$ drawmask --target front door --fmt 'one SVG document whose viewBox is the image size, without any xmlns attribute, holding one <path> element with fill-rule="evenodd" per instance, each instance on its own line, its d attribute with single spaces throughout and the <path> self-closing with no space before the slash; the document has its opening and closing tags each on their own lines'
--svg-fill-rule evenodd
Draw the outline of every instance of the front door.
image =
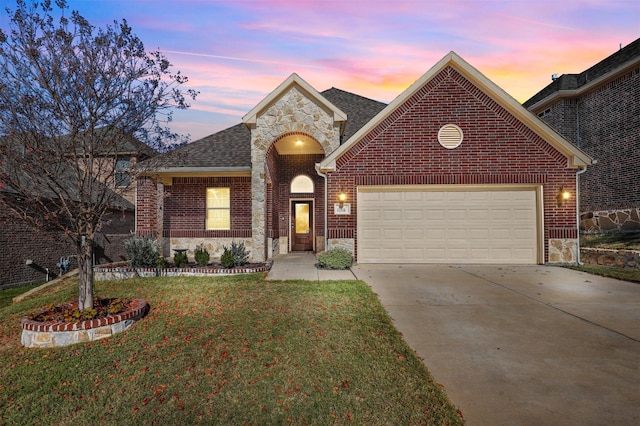
<svg viewBox="0 0 640 426">
<path fill-rule="evenodd" d="M 313 201 L 292 201 L 291 211 L 292 213 L 292 236 L 291 251 L 313 251 Z"/>
</svg>

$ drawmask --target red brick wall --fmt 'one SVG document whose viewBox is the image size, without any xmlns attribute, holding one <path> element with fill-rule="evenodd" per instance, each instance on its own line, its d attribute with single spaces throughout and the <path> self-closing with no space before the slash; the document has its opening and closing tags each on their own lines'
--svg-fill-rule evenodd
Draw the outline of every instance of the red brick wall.
<svg viewBox="0 0 640 426">
<path fill-rule="evenodd" d="M 640 177 L 640 103 L 640 68 L 637 68 L 577 98 L 571 99 L 562 99 L 550 106 L 545 106 L 534 112 L 539 113 L 549 110 L 541 119 L 599 162 L 587 168 L 585 173 L 581 175 L 581 211 L 615 210 L 640 207 L 640 192 L 637 188 Z"/>
<path fill-rule="evenodd" d="M 242 237 L 251 236 L 252 225 L 251 220 L 251 177 L 216 177 L 196 178 L 184 177 L 173 179 L 173 185 L 164 187 L 164 210 L 163 227 L 165 231 L 165 236 L 182 237 Z M 206 191 L 207 187 L 229 187 L 231 199 L 231 231 L 206 231 Z"/>
<path fill-rule="evenodd" d="M 75 254 L 75 250 L 70 241 L 61 232 L 53 232 L 35 231 L 26 225 L 16 222 L 7 221 L 0 222 L 4 230 L 0 233 L 0 286 L 7 286 L 21 284 L 40 283 L 46 281 L 46 267 L 51 272 L 50 278 L 54 278 L 58 273 L 57 264 L 60 258 Z M 96 264 L 122 260 L 126 255 L 123 244 L 123 240 L 130 237 L 129 229 L 133 229 L 133 211 L 125 214 L 114 213 L 110 222 L 104 225 L 96 237 L 95 260 Z M 72 258 L 71 263 L 71 269 L 77 268 L 77 262 Z M 31 266 L 24 264 L 28 258 L 34 262 Z"/>
<path fill-rule="evenodd" d="M 424 184 L 542 184 L 544 193 L 545 251 L 548 238 L 577 238 L 575 203 L 566 203 L 561 207 L 557 206 L 556 195 L 562 185 L 575 196 L 575 170 L 567 168 L 567 159 L 449 66 L 433 79 L 340 158 L 337 163 L 337 170 L 330 174 L 328 200 L 335 200 L 341 187 L 346 188 L 352 215 L 338 216 L 329 211 L 329 238 L 355 238 L 357 205 L 356 186 L 363 185 Z M 449 150 L 442 147 L 437 140 L 438 130 L 447 123 L 457 124 L 464 132 L 464 140 L 458 148 Z"/>
<path fill-rule="evenodd" d="M 156 181 L 150 177 L 143 176 L 137 178 L 136 187 L 137 187 L 136 196 L 137 200 L 136 205 L 136 233 L 140 236 L 150 236 L 157 237 L 156 232 L 158 224 L 157 214 L 158 204 L 158 190 Z"/>
<path fill-rule="evenodd" d="M 279 156 L 279 160 L 277 165 L 278 169 L 279 192 L 278 190 L 279 206 L 278 210 L 280 221 L 280 236 L 289 236 L 289 229 L 290 201 L 292 198 L 299 199 L 314 199 L 314 212 L 315 218 L 314 225 L 315 235 L 320 236 L 324 235 L 324 179 L 315 172 L 315 164 L 320 162 L 324 158 L 324 154 L 307 154 L 305 155 L 287 155 Z M 306 175 L 313 181 L 315 193 L 305 194 L 299 193 L 291 194 L 290 189 L 291 182 L 297 175 Z"/>
</svg>

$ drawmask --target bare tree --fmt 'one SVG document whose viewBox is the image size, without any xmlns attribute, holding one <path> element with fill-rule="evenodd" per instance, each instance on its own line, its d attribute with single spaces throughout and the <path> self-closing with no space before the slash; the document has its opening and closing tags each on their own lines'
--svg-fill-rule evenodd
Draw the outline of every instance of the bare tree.
<svg viewBox="0 0 640 426">
<path fill-rule="evenodd" d="M 36 3 L 17 0 L 15 10 L 5 9 L 11 21 L 8 29 L 0 29 L 0 184 L 0 206 L 3 211 L 36 228 L 57 229 L 71 241 L 77 252 L 79 268 L 79 306 L 81 310 L 93 306 L 93 252 L 96 233 L 111 211 L 121 207 L 122 193 L 127 190 L 126 185 L 113 185 L 117 172 L 116 157 L 130 138 L 134 137 L 161 151 L 181 139 L 166 127 L 174 108 L 188 108 L 187 98 L 195 99 L 196 91 L 180 89 L 188 78 L 170 70 L 172 66 L 162 53 L 145 51 L 143 44 L 124 20 L 97 29 L 75 10 L 69 15 L 66 0 L 46 1 Z"/>
</svg>

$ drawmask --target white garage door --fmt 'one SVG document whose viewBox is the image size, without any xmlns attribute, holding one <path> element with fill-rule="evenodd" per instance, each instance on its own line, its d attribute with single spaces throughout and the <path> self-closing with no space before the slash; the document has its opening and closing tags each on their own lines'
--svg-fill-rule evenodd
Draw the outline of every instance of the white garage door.
<svg viewBox="0 0 640 426">
<path fill-rule="evenodd" d="M 358 191 L 358 263 L 492 263 L 537 264 L 537 223 L 536 188 L 517 190 L 453 190 L 449 191 L 417 189 L 372 188 L 360 187 Z"/>
</svg>

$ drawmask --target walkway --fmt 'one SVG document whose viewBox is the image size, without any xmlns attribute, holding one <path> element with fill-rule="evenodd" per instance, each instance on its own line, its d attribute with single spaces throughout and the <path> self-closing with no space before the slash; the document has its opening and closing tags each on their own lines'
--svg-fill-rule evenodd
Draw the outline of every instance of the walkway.
<svg viewBox="0 0 640 426">
<path fill-rule="evenodd" d="M 356 278 L 350 270 L 326 270 L 315 268 L 316 258 L 313 253 L 290 253 L 275 256 L 272 267 L 267 277 L 267 280 L 305 280 L 314 281 L 337 280 L 355 280 Z"/>
</svg>

